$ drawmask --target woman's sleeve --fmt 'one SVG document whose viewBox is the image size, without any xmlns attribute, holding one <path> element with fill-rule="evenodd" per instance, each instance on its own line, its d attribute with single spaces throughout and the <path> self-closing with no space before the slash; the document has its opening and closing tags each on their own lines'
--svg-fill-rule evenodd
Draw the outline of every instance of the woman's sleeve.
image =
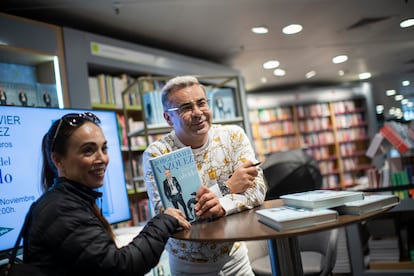
<svg viewBox="0 0 414 276">
<path fill-rule="evenodd" d="M 144 275 L 157 265 L 165 247 L 167 240 L 176 230 L 179 225 L 177 219 L 166 214 L 160 214 L 151 219 L 137 236 L 126 246 L 118 248 L 105 228 L 98 221 L 83 227 L 77 227 L 75 231 L 63 242 L 58 254 L 58 258 L 68 266 L 66 267 L 73 268 L 73 273 L 82 272 L 82 276 L 86 273 L 90 273 L 90 275 Z"/>
</svg>

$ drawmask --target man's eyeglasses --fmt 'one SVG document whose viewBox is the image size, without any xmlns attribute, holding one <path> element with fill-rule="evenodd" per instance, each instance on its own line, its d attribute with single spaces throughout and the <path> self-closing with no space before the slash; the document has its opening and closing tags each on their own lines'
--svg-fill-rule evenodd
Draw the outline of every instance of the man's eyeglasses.
<svg viewBox="0 0 414 276">
<path fill-rule="evenodd" d="M 101 123 L 100 119 L 94 114 L 91 112 L 86 112 L 84 113 L 72 113 L 64 115 L 59 121 L 58 125 L 54 134 L 51 144 L 51 148 L 53 151 L 54 147 L 56 138 L 59 133 L 61 127 L 63 122 L 67 122 L 70 126 L 75 127 L 82 125 L 85 121 L 86 120 L 90 121 L 94 123 L 99 124 Z"/>
<path fill-rule="evenodd" d="M 177 107 L 172 107 L 167 109 L 166 111 L 168 112 L 177 111 L 181 114 L 186 114 L 192 112 L 194 109 L 195 104 L 201 111 L 207 111 L 209 108 L 208 102 L 210 102 L 206 99 L 204 98 L 198 100 L 194 103 L 195 102 L 191 102 L 185 103 Z"/>
</svg>

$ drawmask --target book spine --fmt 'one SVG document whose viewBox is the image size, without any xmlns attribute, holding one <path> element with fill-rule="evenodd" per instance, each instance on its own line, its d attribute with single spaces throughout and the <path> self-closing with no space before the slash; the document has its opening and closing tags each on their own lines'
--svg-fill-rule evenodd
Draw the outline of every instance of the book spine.
<svg viewBox="0 0 414 276">
<path fill-rule="evenodd" d="M 400 136 L 392 127 L 388 125 L 384 125 L 380 130 L 380 133 L 397 149 L 400 153 L 404 153 L 408 151 L 409 150 L 409 146 Z"/>
</svg>

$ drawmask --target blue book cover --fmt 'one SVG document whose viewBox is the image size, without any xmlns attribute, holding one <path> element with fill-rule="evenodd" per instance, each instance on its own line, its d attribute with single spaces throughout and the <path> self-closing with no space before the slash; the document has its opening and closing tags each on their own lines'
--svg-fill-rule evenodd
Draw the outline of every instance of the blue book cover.
<svg viewBox="0 0 414 276">
<path fill-rule="evenodd" d="M 180 209 L 187 218 L 188 221 L 193 222 L 197 219 L 194 210 L 196 192 L 202 184 L 196 165 L 192 151 L 190 147 L 185 147 L 166 154 L 152 158 L 149 160 L 158 189 L 161 200 L 164 208 L 173 208 Z"/>
</svg>

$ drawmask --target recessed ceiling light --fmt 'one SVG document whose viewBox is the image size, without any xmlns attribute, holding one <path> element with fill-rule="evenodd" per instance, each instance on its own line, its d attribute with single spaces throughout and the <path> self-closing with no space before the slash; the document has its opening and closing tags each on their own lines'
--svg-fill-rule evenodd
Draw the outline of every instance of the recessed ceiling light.
<svg viewBox="0 0 414 276">
<path fill-rule="evenodd" d="M 401 102 L 401 104 L 407 104 L 408 103 L 408 99 L 403 99 Z"/>
<path fill-rule="evenodd" d="M 411 101 L 407 103 L 407 107 L 413 107 L 413 101 L 412 103 Z"/>
<path fill-rule="evenodd" d="M 342 63 L 348 60 L 348 57 L 345 55 L 339 55 L 337 56 L 333 58 L 332 57 L 332 62 L 336 64 Z"/>
<path fill-rule="evenodd" d="M 266 62 L 263 65 L 264 69 L 273 69 L 279 66 L 280 65 L 279 61 L 275 60 L 270 60 Z"/>
<path fill-rule="evenodd" d="M 362 80 L 368 79 L 371 78 L 371 73 L 367 72 L 366 72 L 359 74 L 359 79 Z"/>
<path fill-rule="evenodd" d="M 386 90 L 386 95 L 388 96 L 392 96 L 396 94 L 396 90 L 392 89 L 388 89 L 390 90 Z"/>
<path fill-rule="evenodd" d="M 376 108 L 376 113 L 378 114 L 382 114 L 384 110 L 384 106 L 382 105 L 377 105 Z"/>
<path fill-rule="evenodd" d="M 401 28 L 405 28 L 410 27 L 414 25 L 414 18 L 409 18 L 411 19 L 407 19 L 401 22 L 400 25 Z"/>
<path fill-rule="evenodd" d="M 294 34 L 299 32 L 302 31 L 303 27 L 301 25 L 297 24 L 291 24 L 283 28 L 283 30 L 282 30 L 284 34 Z"/>
<path fill-rule="evenodd" d="M 345 71 L 343 70 L 339 70 L 338 73 L 339 76 L 344 76 L 345 75 Z"/>
<path fill-rule="evenodd" d="M 399 101 L 403 100 L 404 96 L 403 98 L 403 95 L 398 94 L 400 95 L 395 95 L 394 99 L 396 100 L 394 101 Z"/>
<path fill-rule="evenodd" d="M 409 86 L 410 85 L 410 81 L 408 80 L 404 80 L 403 82 L 402 80 L 402 85 L 405 86 Z"/>
<path fill-rule="evenodd" d="M 267 83 L 267 78 L 266 77 L 262 77 L 261 79 L 261 83 Z"/>
<path fill-rule="evenodd" d="M 286 71 L 282 69 L 278 69 L 280 68 L 276 69 L 273 71 L 273 74 L 276 76 L 284 76 L 286 73 Z"/>
<path fill-rule="evenodd" d="M 307 72 L 305 76 L 306 76 L 307 79 L 309 79 L 315 76 L 316 74 L 317 73 L 313 70 L 308 72 Z"/>
<path fill-rule="evenodd" d="M 259 27 L 254 27 L 251 29 L 253 33 L 260 34 L 264 34 L 268 33 L 268 28 L 264 26 L 257 26 Z"/>
</svg>

